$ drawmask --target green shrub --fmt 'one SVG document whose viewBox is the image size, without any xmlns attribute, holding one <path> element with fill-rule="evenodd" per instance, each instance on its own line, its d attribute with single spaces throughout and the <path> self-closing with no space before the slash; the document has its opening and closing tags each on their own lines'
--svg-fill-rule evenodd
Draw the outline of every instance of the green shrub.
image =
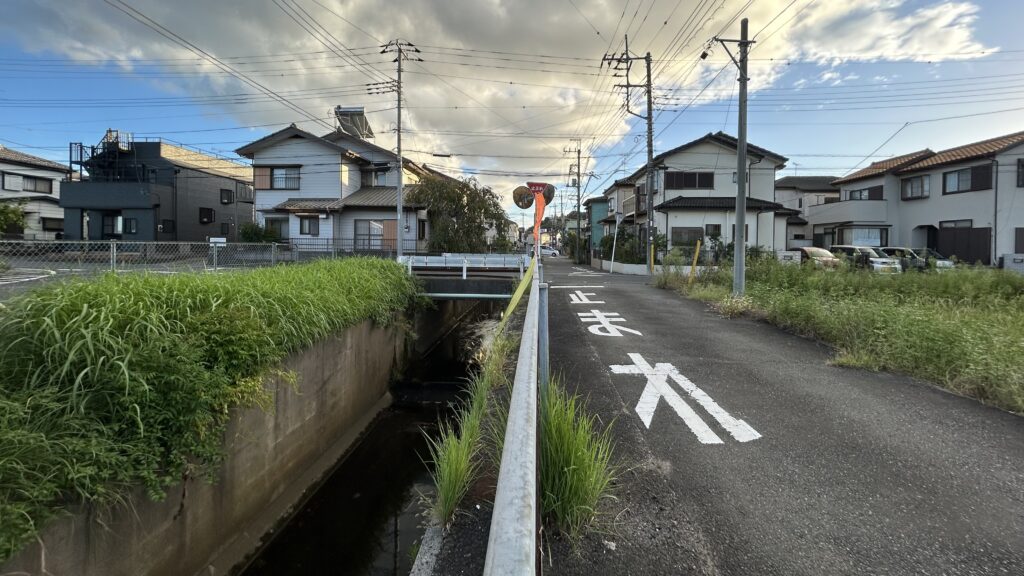
<svg viewBox="0 0 1024 576">
<path fill-rule="evenodd" d="M 575 540 L 595 520 L 600 500 L 609 497 L 609 490 L 614 474 L 611 462 L 613 447 L 609 428 L 601 430 L 595 416 L 586 414 L 586 408 L 577 396 L 568 394 L 557 378 L 553 378 L 541 396 L 540 452 L 539 461 L 542 516 Z"/>
<path fill-rule="evenodd" d="M 48 520 L 74 503 L 117 499 L 130 487 L 143 484 L 153 498 L 161 499 L 167 487 L 188 475 L 210 474 L 222 456 L 222 436 L 232 407 L 262 405 L 268 400 L 261 381 L 287 354 L 368 318 L 382 324 L 389 322 L 415 298 L 416 284 L 395 262 L 370 259 L 348 259 L 224 274 L 110 275 L 94 281 L 77 281 L 42 289 L 14 299 L 0 311 L 0 485 L 0 560 L 9 557 Z"/>
</svg>

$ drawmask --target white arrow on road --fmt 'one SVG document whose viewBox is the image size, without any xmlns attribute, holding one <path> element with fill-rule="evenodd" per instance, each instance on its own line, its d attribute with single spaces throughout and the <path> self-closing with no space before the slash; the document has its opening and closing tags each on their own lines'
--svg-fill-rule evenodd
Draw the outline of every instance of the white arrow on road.
<svg viewBox="0 0 1024 576">
<path fill-rule="evenodd" d="M 684 376 L 670 363 L 659 363 L 652 367 L 639 353 L 629 353 L 629 357 L 634 363 L 630 365 L 610 365 L 612 373 L 640 375 L 647 377 L 647 384 L 635 409 L 647 428 L 650 428 L 654 413 L 662 397 L 698 438 L 702 444 L 722 444 L 722 440 L 684 400 L 668 382 L 670 378 L 686 391 L 699 404 L 738 442 L 747 442 L 758 439 L 762 436 L 744 421 L 735 418 L 722 408 L 705 392 Z"/>
</svg>

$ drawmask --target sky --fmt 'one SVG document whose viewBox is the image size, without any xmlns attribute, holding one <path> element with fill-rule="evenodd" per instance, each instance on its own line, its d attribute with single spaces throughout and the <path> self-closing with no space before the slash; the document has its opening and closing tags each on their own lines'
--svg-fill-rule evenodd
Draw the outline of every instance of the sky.
<svg viewBox="0 0 1024 576">
<path fill-rule="evenodd" d="M 69 142 L 97 143 L 109 127 L 144 137 L 161 137 L 235 158 L 234 149 L 292 123 L 318 134 L 332 130 L 331 110 L 335 105 L 365 107 L 379 146 L 396 147 L 396 94 L 385 92 L 396 75 L 395 54 L 381 52 L 381 46 L 394 38 L 411 45 L 403 74 L 403 148 L 407 156 L 458 177 L 474 176 L 500 194 L 514 221 L 524 218 L 511 201 L 511 189 L 528 180 L 548 181 L 560 188 L 556 211 L 573 210 L 577 191 L 566 186 L 577 146 L 581 151 L 583 198 L 601 193 L 611 183 L 646 162 L 645 121 L 627 112 L 645 114 L 644 90 L 616 88 L 627 79 L 602 57 L 628 50 L 636 58 L 651 52 L 654 101 L 655 154 L 719 129 L 736 135 L 737 69 L 714 37 L 739 38 L 739 18 L 747 18 L 754 43 L 750 56 L 749 142 L 790 158 L 780 175 L 842 175 L 875 160 L 928 147 L 937 150 L 1024 129 L 1024 41 L 1018 39 L 1019 8 L 1014 0 L 393 0 L 387 3 L 361 0 L 0 0 L 0 145 L 66 162 Z M 637 59 L 627 81 L 643 83 L 644 62 Z"/>
</svg>

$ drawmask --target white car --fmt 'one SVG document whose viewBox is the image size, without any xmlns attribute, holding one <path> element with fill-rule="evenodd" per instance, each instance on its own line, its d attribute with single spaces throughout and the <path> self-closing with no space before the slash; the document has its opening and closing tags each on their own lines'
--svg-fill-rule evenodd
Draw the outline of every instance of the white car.
<svg viewBox="0 0 1024 576">
<path fill-rule="evenodd" d="M 555 249 L 550 246 L 546 245 L 540 245 L 540 252 L 541 256 L 548 256 L 557 257 L 560 255 L 558 250 Z"/>
</svg>

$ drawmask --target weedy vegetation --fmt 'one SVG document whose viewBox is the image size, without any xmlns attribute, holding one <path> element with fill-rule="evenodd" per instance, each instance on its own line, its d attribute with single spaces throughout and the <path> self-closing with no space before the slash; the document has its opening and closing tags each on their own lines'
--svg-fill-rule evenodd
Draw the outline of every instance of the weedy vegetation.
<svg viewBox="0 0 1024 576">
<path fill-rule="evenodd" d="M 500 460 L 500 448 L 504 435 L 504 422 L 508 410 L 493 398 L 494 391 L 508 384 L 506 361 L 517 340 L 503 334 L 496 335 L 486 350 L 479 370 L 470 378 L 466 397 L 460 406 L 454 419 L 454 424 L 442 422 L 436 436 L 428 436 L 429 457 L 433 465 L 432 475 L 436 490 L 432 511 L 435 519 L 443 526 L 448 527 L 454 519 L 460 505 L 474 482 L 478 480 L 486 466 Z"/>
<path fill-rule="evenodd" d="M 546 389 L 541 392 L 540 405 L 540 481 L 542 516 L 575 541 L 597 518 L 600 501 L 609 497 L 614 475 L 612 462 L 613 446 L 609 427 L 602 428 L 595 415 L 588 414 L 585 405 L 578 396 L 565 391 L 560 378 L 552 377 Z"/>
<path fill-rule="evenodd" d="M 892 370 L 919 377 L 1011 411 L 1024 412 L 1024 361 L 1019 353 L 1024 349 L 1024 277 L 1005 271 L 976 267 L 960 267 L 946 272 L 908 273 L 889 276 L 851 269 L 826 271 L 807 266 L 784 265 L 772 259 L 752 259 L 748 268 L 747 285 L 748 310 L 781 327 L 828 342 L 837 348 L 836 364 L 873 370 Z M 728 316 L 738 308 L 730 301 L 731 265 L 724 263 L 722 267 L 702 273 L 691 286 L 679 277 L 664 284 L 692 297 L 711 301 Z"/>
<path fill-rule="evenodd" d="M 233 273 L 160 275 L 109 275 L 95 281 L 76 281 L 23 295 L 0 307 L 0 561 L 7 558 L 34 536 L 48 520 L 78 503 L 108 503 L 123 497 L 130 488 L 142 485 L 154 499 L 162 498 L 167 487 L 189 476 L 211 476 L 222 457 L 223 434 L 233 407 L 266 406 L 269 399 L 263 381 L 286 355 L 366 319 L 387 325 L 415 300 L 416 284 L 396 262 L 355 258 Z"/>
</svg>

